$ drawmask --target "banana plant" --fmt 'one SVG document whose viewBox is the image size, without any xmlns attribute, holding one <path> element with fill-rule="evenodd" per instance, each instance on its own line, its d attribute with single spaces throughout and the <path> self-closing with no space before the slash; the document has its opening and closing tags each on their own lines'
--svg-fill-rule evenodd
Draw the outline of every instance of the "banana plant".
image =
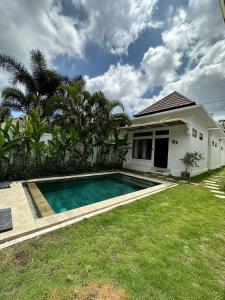
<svg viewBox="0 0 225 300">
<path fill-rule="evenodd" d="M 41 160 L 42 150 L 44 149 L 45 143 L 45 142 L 41 140 L 43 134 L 47 132 L 47 119 L 45 118 L 41 118 L 40 115 L 39 110 L 33 110 L 30 115 L 26 117 L 25 122 L 25 137 L 28 148 L 28 151 L 32 154 L 30 155 L 34 155 L 35 162 L 37 169 L 40 169 L 41 165 Z"/>
<path fill-rule="evenodd" d="M 65 162 L 67 149 L 69 145 L 69 142 L 67 134 L 65 129 L 60 130 L 59 128 L 55 128 L 53 132 L 52 133 L 52 140 L 50 141 L 49 142 L 51 154 L 54 156 L 52 157 L 58 157 L 59 162 L 63 162 L 63 165 Z"/>
<path fill-rule="evenodd" d="M 81 154 L 77 147 L 79 142 L 79 135 L 77 130 L 73 127 L 72 126 L 69 130 L 68 135 L 69 133 L 70 139 L 70 150 L 69 148 L 70 154 L 70 158 L 72 161 L 73 167 L 74 165 L 75 159 L 78 155 L 79 159 L 81 156 Z"/>
<path fill-rule="evenodd" d="M 5 124 L 0 127 L 0 162 L 1 172 L 4 164 L 9 168 L 11 159 L 11 154 L 12 152 L 19 143 L 21 140 L 21 135 L 19 134 L 15 134 L 15 132 L 13 130 L 13 120 L 10 118 L 6 120 Z M 17 127 L 17 125 L 14 126 Z"/>
<path fill-rule="evenodd" d="M 123 138 L 119 138 L 119 135 L 117 130 L 115 130 L 114 133 L 114 141 L 112 144 L 112 150 L 111 155 L 110 162 L 115 162 L 122 163 L 125 159 L 125 157 L 129 149 L 131 149 L 128 142 L 128 134 L 125 134 Z"/>
</svg>

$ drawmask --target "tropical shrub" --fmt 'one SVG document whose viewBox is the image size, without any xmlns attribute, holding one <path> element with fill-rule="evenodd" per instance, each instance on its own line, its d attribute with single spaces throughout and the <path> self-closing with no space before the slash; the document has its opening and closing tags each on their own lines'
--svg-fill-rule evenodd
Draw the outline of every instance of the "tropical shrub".
<svg viewBox="0 0 225 300">
<path fill-rule="evenodd" d="M 202 153 L 195 151 L 193 152 L 187 152 L 184 156 L 184 157 L 180 159 L 184 164 L 185 166 L 185 172 L 189 172 L 188 171 L 190 168 L 199 167 L 198 163 L 200 162 L 198 161 L 204 160 L 204 157 Z"/>
</svg>

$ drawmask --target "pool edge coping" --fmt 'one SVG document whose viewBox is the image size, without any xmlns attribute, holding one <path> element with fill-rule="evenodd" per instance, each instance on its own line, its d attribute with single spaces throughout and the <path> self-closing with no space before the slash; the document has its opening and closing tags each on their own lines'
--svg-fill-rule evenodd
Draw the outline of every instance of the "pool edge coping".
<svg viewBox="0 0 225 300">
<path fill-rule="evenodd" d="M 41 218 L 47 217 L 51 215 L 55 214 L 55 213 L 42 193 L 38 187 L 35 182 L 28 182 L 26 186 L 32 200 L 37 211 Z"/>
<path fill-rule="evenodd" d="M 105 200 L 79 208 L 77 208 L 64 212 L 58 214 L 54 214 L 50 216 L 36 219 L 36 223 L 43 223 L 41 224 L 37 224 L 37 227 L 24 232 L 18 233 L 14 235 L 7 237 L 3 238 L 3 240 L 0 240 L 0 250 L 10 246 L 24 241 L 43 234 L 66 226 L 72 224 L 79 222 L 84 219 L 103 213 L 119 206 L 125 205 L 127 204 L 167 189 L 177 186 L 177 184 L 163 180 L 153 178 L 122 171 L 113 171 L 111 172 L 106 172 L 74 175 L 70 176 L 66 176 L 67 179 L 80 177 L 91 176 L 118 173 L 146 180 L 155 182 L 160 184 L 142 190 L 116 197 Z M 47 178 L 41 178 L 27 181 L 20 181 L 23 188 L 24 183 L 46 181 Z M 50 180 L 64 179 L 65 177 L 63 176 L 61 177 L 48 178 Z M 44 222 L 39 221 L 44 219 Z"/>
</svg>

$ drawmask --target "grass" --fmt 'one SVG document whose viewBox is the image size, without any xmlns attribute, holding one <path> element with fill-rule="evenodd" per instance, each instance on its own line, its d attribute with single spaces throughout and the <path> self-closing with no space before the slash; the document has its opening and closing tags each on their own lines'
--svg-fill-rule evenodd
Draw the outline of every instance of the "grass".
<svg viewBox="0 0 225 300">
<path fill-rule="evenodd" d="M 26 242 L 6 249 L 0 252 L 0 299 L 111 299 L 212 299 L 224 299 L 225 277 L 225 201 L 214 197 L 208 190 L 200 186 L 180 185 L 176 187 L 135 202 L 115 209 L 109 212 L 83 221 L 78 224 L 55 231 Z"/>
<path fill-rule="evenodd" d="M 191 178 L 191 182 L 196 182 L 196 183 L 200 182 L 204 180 L 210 179 L 213 175 L 219 175 L 223 173 L 224 171 L 224 167 L 219 168 L 214 170 L 210 170 L 204 173 Z"/>
</svg>

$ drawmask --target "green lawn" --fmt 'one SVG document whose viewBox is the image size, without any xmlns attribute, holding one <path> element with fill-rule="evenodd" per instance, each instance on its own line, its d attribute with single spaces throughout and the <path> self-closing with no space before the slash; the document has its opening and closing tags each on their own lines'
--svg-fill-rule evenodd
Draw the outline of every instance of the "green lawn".
<svg viewBox="0 0 225 300">
<path fill-rule="evenodd" d="M 34 239 L 28 242 L 14 246 L 0 252 L 0 299 L 85 299 L 89 300 L 98 299 L 179 299 L 224 299 L 225 283 L 225 200 L 215 198 L 206 188 L 189 185 L 181 185 L 176 187 L 124 206 L 120 207 L 109 212 L 86 220 L 74 225 Z M 98 293 L 102 293 L 103 297 L 98 297 Z"/>
<path fill-rule="evenodd" d="M 213 175 L 219 175 L 224 174 L 225 170 L 225 168 L 223 167 L 220 168 L 215 170 L 210 170 L 204 173 L 191 178 L 191 181 L 194 182 L 200 182 L 204 180 L 210 179 Z"/>
</svg>

